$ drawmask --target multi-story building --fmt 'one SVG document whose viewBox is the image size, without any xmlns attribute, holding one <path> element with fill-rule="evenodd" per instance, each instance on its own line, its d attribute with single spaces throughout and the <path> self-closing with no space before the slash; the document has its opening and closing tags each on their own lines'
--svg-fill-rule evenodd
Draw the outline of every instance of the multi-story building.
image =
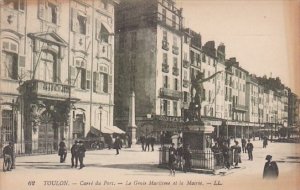
<svg viewBox="0 0 300 190">
<path fill-rule="evenodd" d="M 117 20 L 116 29 L 117 33 L 116 54 L 116 67 L 115 88 L 120 89 L 115 93 L 116 115 L 116 122 L 125 129 L 128 124 L 129 95 L 133 90 L 135 94 L 136 114 L 136 121 L 138 128 L 137 135 L 142 134 L 147 135 L 151 132 L 156 131 L 162 131 L 168 128 L 175 128 L 177 123 L 181 121 L 182 96 L 182 90 L 187 88 L 182 85 L 182 75 L 187 69 L 182 67 L 182 55 L 184 43 L 182 41 L 183 37 L 182 24 L 182 11 L 176 8 L 175 2 L 171 0 L 151 0 L 147 1 L 141 0 L 124 0 L 120 4 L 116 14 Z M 189 59 L 186 55 L 185 60 Z"/>
<path fill-rule="evenodd" d="M 239 67 L 239 62 L 236 61 L 236 58 L 229 58 L 226 62 L 226 67 L 231 67 L 232 73 L 232 120 L 236 122 L 230 122 L 228 123 L 229 129 L 228 127 L 229 134 L 234 134 L 235 137 L 242 137 L 246 130 L 243 129 L 248 125 L 245 123 L 246 119 L 246 114 L 248 110 L 248 109 L 246 105 L 246 80 L 248 75 L 248 71 L 247 71 L 240 66 Z M 249 130 L 249 126 L 247 131 L 249 135 Z"/>
<path fill-rule="evenodd" d="M 1 71 L 0 91 L 1 99 L 1 145 L 10 140 L 17 142 L 17 149 L 19 153 L 44 152 L 50 152 L 57 149 L 58 142 L 62 139 L 68 140 L 68 147 L 73 138 L 86 137 L 92 126 L 103 132 L 113 125 L 113 104 L 114 42 L 114 8 L 117 2 L 116 0 L 87 1 L 77 0 L 35 0 L 31 1 L 18 0 L 14 1 L 0 1 L 1 17 Z"/>
<path fill-rule="evenodd" d="M 246 94 L 246 103 L 248 110 L 246 114 L 246 121 L 250 121 L 249 122 L 254 124 L 259 122 L 259 113 L 258 115 L 259 107 L 258 100 L 259 96 L 258 89 L 259 91 L 258 83 L 255 77 L 256 76 L 250 75 L 247 77 Z"/>
</svg>

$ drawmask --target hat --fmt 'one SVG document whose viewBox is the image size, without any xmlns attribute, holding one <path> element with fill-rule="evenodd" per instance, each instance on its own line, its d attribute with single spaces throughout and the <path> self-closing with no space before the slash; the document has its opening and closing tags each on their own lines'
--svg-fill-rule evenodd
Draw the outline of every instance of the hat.
<svg viewBox="0 0 300 190">
<path fill-rule="evenodd" d="M 265 159 L 267 160 L 271 160 L 272 158 L 272 156 L 271 155 L 267 155 Z"/>
</svg>

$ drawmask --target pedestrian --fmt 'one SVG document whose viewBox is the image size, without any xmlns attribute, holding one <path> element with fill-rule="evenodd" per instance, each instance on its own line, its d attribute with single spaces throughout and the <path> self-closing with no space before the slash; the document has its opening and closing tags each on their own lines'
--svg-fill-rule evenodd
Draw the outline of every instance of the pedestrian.
<svg viewBox="0 0 300 190">
<path fill-rule="evenodd" d="M 245 138 L 244 138 L 241 140 L 242 144 L 242 149 L 243 153 L 247 153 L 246 144 L 247 143 Z"/>
<path fill-rule="evenodd" d="M 116 155 L 120 154 L 119 153 L 120 148 L 121 150 L 121 139 L 120 141 L 119 136 L 117 136 L 114 143 L 114 149 L 116 149 Z"/>
<path fill-rule="evenodd" d="M 165 134 L 163 131 L 160 136 L 160 142 L 162 148 L 164 145 L 165 138 Z"/>
<path fill-rule="evenodd" d="M 110 150 L 111 149 L 113 144 L 113 140 L 112 135 L 109 135 L 107 139 L 108 149 Z"/>
<path fill-rule="evenodd" d="M 191 164 L 192 154 L 190 149 L 190 145 L 188 143 L 184 149 L 183 156 L 183 157 L 185 161 L 184 170 L 185 173 L 188 172 L 192 171 L 191 170 Z"/>
<path fill-rule="evenodd" d="M 145 151 L 148 150 L 149 152 L 150 146 L 150 140 L 151 142 L 150 136 L 148 137 L 146 137 L 146 144 Z"/>
<path fill-rule="evenodd" d="M 248 139 L 248 144 L 247 142 L 246 148 L 248 152 L 248 160 L 253 160 L 253 154 L 252 154 L 254 146 L 253 145 L 250 141 L 250 139 Z"/>
<path fill-rule="evenodd" d="M 267 162 L 265 164 L 263 174 L 263 178 L 266 179 L 274 179 L 278 178 L 279 172 L 279 170 L 276 162 L 274 161 L 270 161 L 272 160 L 272 156 L 271 155 L 267 155 L 266 158 Z"/>
<path fill-rule="evenodd" d="M 268 137 L 265 136 L 263 139 L 263 148 L 266 148 L 268 144 Z"/>
<path fill-rule="evenodd" d="M 72 145 L 71 150 L 71 165 L 72 163 L 71 168 L 73 168 L 75 166 L 76 169 L 78 165 L 78 157 L 79 149 L 78 140 L 75 140 L 75 143 Z M 75 160 L 75 164 L 74 162 Z"/>
<path fill-rule="evenodd" d="M 224 160 L 224 164 L 225 168 L 230 169 L 229 154 L 229 147 L 226 145 L 228 145 L 227 141 L 223 141 L 222 147 L 221 147 Z"/>
<path fill-rule="evenodd" d="M 145 151 L 146 150 L 145 145 L 145 141 L 146 139 L 144 135 L 143 134 L 140 138 L 140 140 L 142 147 L 142 151 Z"/>
<path fill-rule="evenodd" d="M 154 151 L 155 137 L 152 135 L 150 138 L 150 143 L 152 151 Z"/>
<path fill-rule="evenodd" d="M 9 142 L 9 144 L 3 148 L 3 156 L 4 160 L 3 167 L 3 171 L 11 171 L 13 168 L 14 170 L 13 165 L 14 149 L 14 144 L 13 142 Z"/>
<path fill-rule="evenodd" d="M 84 142 L 80 140 L 79 142 L 78 153 L 78 157 L 80 164 L 80 168 L 81 170 L 84 166 L 85 167 L 84 163 L 83 163 L 85 155 L 86 149 L 83 143 Z"/>
<path fill-rule="evenodd" d="M 220 163 L 220 150 L 219 146 L 217 142 L 216 141 L 214 145 L 211 149 L 214 155 L 214 157 L 216 160 L 216 164 L 219 165 Z"/>
<path fill-rule="evenodd" d="M 175 153 L 172 149 L 169 153 L 169 161 L 170 175 L 176 176 L 175 175 L 175 171 L 176 157 Z"/>
<path fill-rule="evenodd" d="M 177 156 L 177 165 L 179 169 L 183 171 L 183 153 L 184 151 L 182 143 L 181 142 L 176 150 Z"/>
<path fill-rule="evenodd" d="M 66 162 L 65 161 L 67 154 L 67 150 L 66 145 L 64 141 L 65 140 L 64 137 L 60 143 L 59 142 L 59 147 L 58 154 L 60 157 L 60 163 Z"/>
<path fill-rule="evenodd" d="M 241 147 L 237 144 L 239 144 L 238 141 L 235 140 L 234 143 L 236 144 L 231 147 L 231 148 L 234 152 L 234 159 L 235 167 L 239 166 L 238 165 L 238 163 L 241 163 L 241 157 L 240 152 L 241 154 Z"/>
</svg>

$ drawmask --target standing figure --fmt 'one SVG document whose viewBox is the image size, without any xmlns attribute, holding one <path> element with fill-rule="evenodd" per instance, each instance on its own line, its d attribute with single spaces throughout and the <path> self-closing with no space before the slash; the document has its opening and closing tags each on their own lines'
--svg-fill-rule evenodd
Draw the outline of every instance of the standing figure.
<svg viewBox="0 0 300 190">
<path fill-rule="evenodd" d="M 234 141 L 235 143 L 235 145 L 230 148 L 234 151 L 234 159 L 235 167 L 239 166 L 238 165 L 238 163 L 241 163 L 241 157 L 240 152 L 241 154 L 241 147 L 237 144 L 239 144 L 238 141 Z"/>
<path fill-rule="evenodd" d="M 59 147 L 58 154 L 60 157 L 60 163 L 66 162 L 65 161 L 67 154 L 67 150 L 66 145 L 64 141 L 66 139 L 61 139 L 63 140 L 59 143 Z"/>
<path fill-rule="evenodd" d="M 130 134 L 128 137 L 128 148 L 131 148 L 132 142 L 132 138 Z"/>
<path fill-rule="evenodd" d="M 246 148 L 248 152 L 248 158 L 249 160 L 253 160 L 253 154 L 252 154 L 254 146 L 253 145 L 250 141 L 250 139 L 248 139 L 248 142 Z"/>
<path fill-rule="evenodd" d="M 220 149 L 218 144 L 217 141 L 211 149 L 214 155 L 214 157 L 216 160 L 216 164 L 219 165 L 220 163 L 220 158 L 221 160 L 220 155 Z"/>
<path fill-rule="evenodd" d="M 165 134 L 162 130 L 160 137 L 160 142 L 162 148 L 164 145 L 165 138 Z"/>
<path fill-rule="evenodd" d="M 265 136 L 263 139 L 263 148 L 266 148 L 268 144 L 268 137 Z"/>
<path fill-rule="evenodd" d="M 190 145 L 188 143 L 184 149 L 183 154 L 183 158 L 185 161 L 184 170 L 185 174 L 186 172 L 190 172 L 191 170 L 191 164 L 192 154 L 190 149 Z"/>
<path fill-rule="evenodd" d="M 142 151 L 145 151 L 146 150 L 145 145 L 145 141 L 146 139 L 144 135 L 143 134 L 140 138 L 140 140 L 142 147 Z"/>
<path fill-rule="evenodd" d="M 150 137 L 146 137 L 146 143 L 145 152 L 148 148 L 148 152 L 150 148 L 150 143 L 151 139 L 150 138 L 152 137 L 148 136 Z"/>
<path fill-rule="evenodd" d="M 14 149 L 14 144 L 15 143 L 11 142 L 10 141 L 8 145 L 4 147 L 3 152 L 3 156 L 4 160 L 3 165 L 3 171 L 11 171 L 13 168 L 14 170 L 13 165 Z"/>
<path fill-rule="evenodd" d="M 121 150 L 121 141 L 119 137 L 120 136 L 117 136 L 114 143 L 114 149 L 116 149 L 116 155 L 120 154 L 119 153 L 120 148 Z"/>
<path fill-rule="evenodd" d="M 279 170 L 276 162 L 274 161 L 270 161 L 272 160 L 272 156 L 271 155 L 267 155 L 266 158 L 267 162 L 265 164 L 263 174 L 263 178 L 266 179 L 274 179 L 278 178 L 279 172 Z"/>
<path fill-rule="evenodd" d="M 152 150 L 150 151 L 154 151 L 155 137 L 153 136 L 150 137 L 150 142 L 151 148 Z"/>
<path fill-rule="evenodd" d="M 247 151 L 246 147 L 246 143 L 247 143 L 245 138 L 244 138 L 241 140 L 242 144 L 242 149 L 243 153 L 246 153 Z"/>
<path fill-rule="evenodd" d="M 183 169 L 183 155 L 184 151 L 182 143 L 180 144 L 179 145 L 179 146 L 176 151 L 177 153 L 177 161 L 178 169 L 179 167 L 182 171 Z"/>
<path fill-rule="evenodd" d="M 71 164 L 72 164 L 71 166 L 73 169 L 74 165 L 76 169 L 77 168 L 78 162 L 78 157 L 79 147 L 78 142 L 76 139 L 75 142 L 72 146 L 71 149 Z M 75 160 L 75 164 L 74 162 Z"/>
<path fill-rule="evenodd" d="M 176 160 L 176 156 L 173 150 L 172 149 L 169 153 L 169 161 L 170 175 L 176 176 L 175 175 L 175 170 Z"/>
<path fill-rule="evenodd" d="M 224 160 L 224 164 L 225 168 L 230 169 L 229 154 L 229 149 L 227 145 L 228 145 L 226 141 L 223 141 L 222 147 L 221 147 Z"/>
<path fill-rule="evenodd" d="M 86 149 L 83 143 L 83 141 L 79 141 L 78 156 L 80 164 L 80 169 L 86 166 L 84 164 L 83 162 L 85 155 Z"/>
</svg>

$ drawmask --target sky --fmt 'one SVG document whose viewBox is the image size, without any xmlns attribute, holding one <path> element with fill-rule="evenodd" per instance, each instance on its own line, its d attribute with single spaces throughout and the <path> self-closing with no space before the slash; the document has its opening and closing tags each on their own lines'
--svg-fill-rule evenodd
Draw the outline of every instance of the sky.
<svg viewBox="0 0 300 190">
<path fill-rule="evenodd" d="M 280 77 L 283 83 L 294 90 L 298 90 L 299 83 L 296 83 L 294 76 L 295 64 L 299 66 L 299 59 L 294 58 L 299 55 L 291 45 L 295 36 L 295 29 L 292 25 L 291 19 L 296 18 L 288 8 L 289 0 L 261 0 L 257 1 L 233 0 L 176 0 L 177 6 L 183 8 L 183 15 L 185 19 L 184 23 L 186 28 L 187 26 L 202 35 L 202 43 L 212 40 L 216 41 L 216 46 L 223 42 L 226 47 L 226 54 L 227 58 L 232 57 L 236 57 L 242 67 L 250 72 L 259 76 L 265 75 L 275 77 Z M 298 1 L 297 6 L 300 1 L 294 0 L 294 2 Z M 300 35 L 296 36 L 298 40 Z"/>
</svg>

